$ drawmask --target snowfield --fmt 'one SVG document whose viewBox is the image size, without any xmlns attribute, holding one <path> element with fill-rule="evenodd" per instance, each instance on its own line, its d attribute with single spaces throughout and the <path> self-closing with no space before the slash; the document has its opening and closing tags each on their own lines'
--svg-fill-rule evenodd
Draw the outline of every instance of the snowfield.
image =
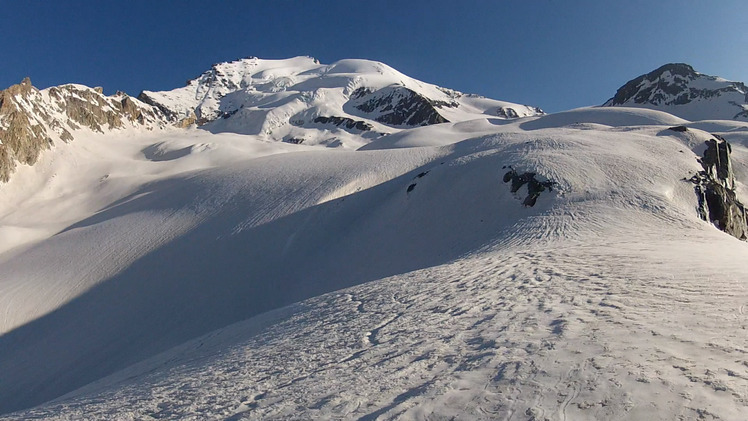
<svg viewBox="0 0 748 421">
<path fill-rule="evenodd" d="M 539 117 L 503 120 L 487 116 L 393 132 L 355 151 L 275 142 L 261 136 L 175 129 L 86 135 L 45 154 L 38 166 L 21 168 L 0 194 L 0 419 L 467 419 L 559 420 L 608 419 L 748 419 L 748 245 L 699 219 L 693 183 L 685 181 L 701 169 L 697 159 L 712 131 L 732 141 L 738 193 L 747 191 L 748 133 L 744 122 L 690 122 L 663 112 L 636 108 L 587 108 Z M 522 206 L 527 186 L 514 193 L 503 179 L 510 168 L 556 182 L 551 191 L 542 191 L 534 208 Z M 327 76 L 350 73 L 356 61 L 325 69 Z M 690 127 L 684 133 L 667 129 L 676 124 Z"/>
</svg>

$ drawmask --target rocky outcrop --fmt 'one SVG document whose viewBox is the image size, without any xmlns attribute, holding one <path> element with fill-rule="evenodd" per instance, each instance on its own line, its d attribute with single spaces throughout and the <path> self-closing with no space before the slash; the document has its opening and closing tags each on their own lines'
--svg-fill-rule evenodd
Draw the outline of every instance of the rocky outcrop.
<svg viewBox="0 0 748 421">
<path fill-rule="evenodd" d="M 501 107 L 497 109 L 497 116 L 508 119 L 514 119 L 519 117 L 518 113 L 512 108 L 510 107 Z"/>
<path fill-rule="evenodd" d="M 51 147 L 55 141 L 69 142 L 73 140 L 76 132 L 84 128 L 99 133 L 109 130 L 130 126 L 158 127 L 164 124 L 165 119 L 159 111 L 120 92 L 112 96 L 103 96 L 102 89 L 70 84 L 53 87 L 40 91 L 32 85 L 28 77 L 20 83 L 0 92 L 0 181 L 7 182 L 18 163 L 32 165 L 36 162 L 41 152 Z"/>
<path fill-rule="evenodd" d="M 449 122 L 437 112 L 437 108 L 457 106 L 450 102 L 442 101 L 433 101 L 403 86 L 391 86 L 374 91 L 364 88 L 359 88 L 350 95 L 356 109 L 371 115 L 375 121 L 392 126 L 422 126 Z"/>
<path fill-rule="evenodd" d="M 512 119 L 524 117 L 527 115 L 527 111 L 522 111 L 518 112 L 515 108 L 511 107 L 500 107 L 496 109 L 496 116 L 507 119 Z M 529 109 L 533 115 L 542 115 L 546 112 L 537 107 L 532 107 L 528 105 L 525 105 L 524 108 Z"/>
<path fill-rule="evenodd" d="M 121 92 L 117 92 L 114 96 L 106 97 L 100 91 L 79 85 L 61 85 L 47 90 L 50 100 L 50 106 L 56 111 L 65 115 L 68 119 L 65 123 L 74 130 L 80 127 L 85 127 L 101 134 L 106 130 L 121 128 L 128 124 L 133 125 L 156 125 L 163 124 L 163 117 L 151 107 L 136 100 Z"/>
<path fill-rule="evenodd" d="M 511 183 L 510 191 L 515 194 L 517 194 L 523 186 L 527 185 L 527 193 L 522 202 L 523 205 L 527 207 L 533 207 L 541 193 L 547 190 L 552 191 L 556 183 L 549 180 L 539 179 L 536 173 L 532 172 L 527 172 L 520 174 L 513 168 L 509 166 L 509 170 L 503 175 L 503 183 Z"/>
<path fill-rule="evenodd" d="M 154 98 L 145 91 L 143 91 L 137 96 L 137 100 L 154 108 L 169 122 L 176 127 L 186 128 L 194 124 L 204 124 L 209 121 L 204 117 L 199 119 L 194 109 L 184 108 L 186 109 L 173 109 Z"/>
<path fill-rule="evenodd" d="M 331 117 L 319 116 L 313 120 L 314 123 L 335 125 L 335 126 L 344 128 L 348 130 L 369 131 L 373 129 L 372 125 L 363 121 L 350 119 L 352 118 L 333 116 Z"/>
<path fill-rule="evenodd" d="M 50 147 L 52 140 L 47 134 L 39 119 L 47 116 L 43 109 L 36 106 L 42 96 L 31 84 L 30 80 L 26 78 L 20 83 L 0 92 L 0 181 L 6 182 L 16 167 L 17 162 L 24 164 L 31 165 L 35 163 L 41 151 Z"/>
<path fill-rule="evenodd" d="M 746 221 L 746 209 L 736 196 L 735 189 L 735 182 L 730 154 L 731 150 L 730 143 L 718 137 L 705 142 L 707 147 L 699 161 L 704 169 L 690 179 L 695 185 L 695 189 L 698 199 L 698 214 L 704 220 L 712 223 L 719 229 L 741 240 L 746 240 L 748 236 L 748 225 Z"/>
<path fill-rule="evenodd" d="M 730 81 L 717 77 L 698 73 L 690 65 L 682 63 L 671 63 L 663 66 L 647 74 L 639 76 L 619 88 L 614 96 L 602 105 L 605 106 L 639 106 L 663 110 L 689 120 L 718 119 L 731 119 L 748 120 L 748 88 L 744 83 Z"/>
</svg>

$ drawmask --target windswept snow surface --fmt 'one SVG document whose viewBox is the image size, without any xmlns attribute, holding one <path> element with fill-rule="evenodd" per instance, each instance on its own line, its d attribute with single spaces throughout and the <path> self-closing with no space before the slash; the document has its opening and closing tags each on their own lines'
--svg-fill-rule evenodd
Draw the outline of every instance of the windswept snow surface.
<svg viewBox="0 0 748 421">
<path fill-rule="evenodd" d="M 192 131 L 144 135 L 129 140 L 96 137 L 49 154 L 42 171 L 21 170 L 3 193 L 0 228 L 36 231 L 32 239 L 5 240 L 0 260 L 0 329 L 0 411 L 5 419 L 550 419 L 748 419 L 748 245 L 698 219 L 693 184 L 683 181 L 701 169 L 693 150 L 712 135 L 690 123 L 657 111 L 608 108 L 580 110 L 511 122 L 489 118 L 427 127 L 369 144 L 372 150 L 343 151 L 264 142 L 256 137 Z M 552 192 L 544 191 L 533 208 L 522 207 L 524 189 L 513 195 L 502 178 L 510 166 L 557 182 Z M 738 126 L 706 121 L 703 128 L 720 127 L 739 145 L 747 139 Z M 62 155 L 103 154 L 116 145 L 124 150 L 101 159 L 61 159 Z M 683 134 L 667 128 L 681 123 L 693 125 Z M 30 194 L 27 185 L 44 186 Z"/>
</svg>

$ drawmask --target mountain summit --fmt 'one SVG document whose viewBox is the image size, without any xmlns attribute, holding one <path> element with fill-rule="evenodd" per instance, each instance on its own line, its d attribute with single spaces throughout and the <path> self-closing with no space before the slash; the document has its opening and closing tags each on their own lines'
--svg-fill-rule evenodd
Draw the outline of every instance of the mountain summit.
<svg viewBox="0 0 748 421">
<path fill-rule="evenodd" d="M 493 100 L 440 87 L 413 79 L 385 64 L 369 60 L 345 59 L 326 66 L 309 56 L 280 60 L 265 60 L 252 57 L 214 65 L 200 76 L 189 81 L 187 86 L 169 91 L 156 92 L 144 91 L 137 98 L 156 107 L 178 125 L 197 124 L 212 132 L 228 132 L 257 135 L 267 139 L 296 143 L 353 146 L 362 146 L 361 139 L 371 139 L 412 127 L 468 120 L 480 117 L 516 118 L 544 114 L 539 108 Z"/>
<path fill-rule="evenodd" d="M 671 63 L 663 66 L 647 74 L 639 76 L 619 88 L 614 97 L 605 102 L 603 106 L 621 106 L 655 108 L 692 121 L 712 119 L 748 121 L 748 90 L 744 83 L 729 81 L 719 77 L 702 74 L 694 70 L 690 65 L 682 63 Z"/>
</svg>

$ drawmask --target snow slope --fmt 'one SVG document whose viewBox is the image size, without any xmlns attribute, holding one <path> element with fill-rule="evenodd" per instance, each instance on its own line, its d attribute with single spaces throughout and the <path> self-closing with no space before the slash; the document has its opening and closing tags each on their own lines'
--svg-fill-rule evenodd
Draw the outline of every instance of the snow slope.
<svg viewBox="0 0 748 421">
<path fill-rule="evenodd" d="M 331 418 L 599 419 L 746 418 L 748 397 L 746 259 L 748 246 L 698 219 L 693 184 L 682 181 L 700 169 L 695 151 L 711 135 L 694 127 L 684 134 L 666 129 L 682 120 L 654 110 L 584 109 L 514 122 L 487 119 L 415 129 L 409 141 L 369 151 L 325 150 L 199 130 L 144 134 L 131 142 L 98 136 L 60 148 L 39 170 L 20 175 L 5 188 L 1 225 L 39 231 L 33 239 L 6 240 L 0 259 L 0 308 L 4 309 L 0 347 L 0 412 L 42 406 L 3 416 L 8 419 L 137 419 L 160 418 L 286 419 Z M 502 179 L 508 167 L 539 174 L 558 183 L 552 192 L 543 192 L 534 208 L 522 207 L 523 189 L 513 195 Z M 428 141 L 443 133 L 457 142 Z"/>
<path fill-rule="evenodd" d="M 286 60 L 245 59 L 217 65 L 183 89 L 144 95 L 173 121 L 203 120 L 201 128 L 151 130 L 135 127 L 103 134 L 78 131 L 74 140 L 44 153 L 34 167 L 21 165 L 0 196 L 0 419 L 550 419 L 748 419 L 748 245 L 699 219 L 692 176 L 703 169 L 697 160 L 715 133 L 731 142 L 738 197 L 748 192 L 748 122 L 682 119 L 666 112 L 640 107 L 596 107 L 538 116 L 536 110 L 463 94 L 415 81 L 380 63 L 349 59 L 327 66 L 303 57 Z M 532 208 L 521 205 L 531 192 L 526 184 L 513 193 L 506 174 L 513 171 L 553 182 Z"/>
</svg>

